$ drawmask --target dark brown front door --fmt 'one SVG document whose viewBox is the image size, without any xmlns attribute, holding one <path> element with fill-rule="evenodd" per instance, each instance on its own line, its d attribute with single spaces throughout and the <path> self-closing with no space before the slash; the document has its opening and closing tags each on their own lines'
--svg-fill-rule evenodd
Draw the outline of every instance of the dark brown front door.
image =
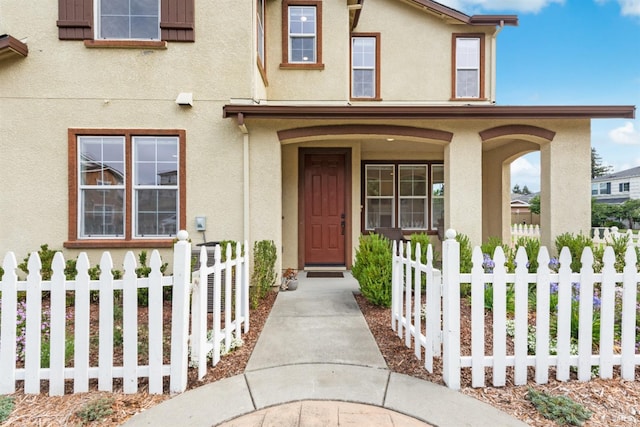
<svg viewBox="0 0 640 427">
<path fill-rule="evenodd" d="M 313 154 L 309 153 L 304 156 L 304 192 L 305 250 L 304 258 L 306 265 L 345 265 L 345 242 L 347 213 L 345 209 L 345 154 Z"/>
</svg>

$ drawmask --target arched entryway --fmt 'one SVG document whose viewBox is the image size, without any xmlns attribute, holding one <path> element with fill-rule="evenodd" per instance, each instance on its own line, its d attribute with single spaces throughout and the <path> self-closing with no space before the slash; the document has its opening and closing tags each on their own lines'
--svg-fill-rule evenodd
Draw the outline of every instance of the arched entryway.
<svg viewBox="0 0 640 427">
<path fill-rule="evenodd" d="M 555 132 L 539 127 L 528 125 L 509 125 L 490 128 L 479 133 L 482 140 L 482 213 L 482 238 L 484 242 L 490 237 L 499 237 L 505 242 L 510 241 L 511 212 L 510 207 L 511 181 L 510 168 L 512 162 L 523 155 L 536 151 L 540 151 L 542 147 L 551 143 L 555 136 Z"/>
</svg>

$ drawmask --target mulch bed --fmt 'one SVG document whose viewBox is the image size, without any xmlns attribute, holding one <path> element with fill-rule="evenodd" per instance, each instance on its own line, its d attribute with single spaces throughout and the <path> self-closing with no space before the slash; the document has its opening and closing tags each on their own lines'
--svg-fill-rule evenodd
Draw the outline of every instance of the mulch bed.
<svg viewBox="0 0 640 427">
<path fill-rule="evenodd" d="M 117 390 L 113 393 L 93 391 L 81 394 L 70 394 L 60 397 L 50 397 L 44 394 L 36 395 L 25 395 L 20 391 L 14 394 L 16 408 L 4 425 L 56 426 L 79 425 L 83 421 L 75 414 L 87 403 L 102 397 L 113 399 L 112 414 L 98 423 L 105 426 L 119 426 L 135 414 L 158 404 L 172 396 L 168 395 L 149 395 L 145 390 L 144 380 L 140 380 L 142 391 L 136 394 L 126 395 Z M 549 384 L 537 385 L 531 380 L 528 386 L 556 395 L 563 394 L 584 405 L 593 415 L 584 425 L 588 427 L 640 425 L 640 382 L 628 382 L 615 377 L 611 380 L 596 379 L 585 383 L 576 381 L 560 382 L 554 380 L 551 372 Z M 391 330 L 389 310 L 373 306 L 360 295 L 356 295 L 356 299 L 374 336 L 390 370 L 443 385 L 441 359 L 434 359 L 434 374 L 429 374 L 424 367 L 424 361 L 416 359 L 412 348 L 406 348 L 403 341 Z M 508 371 L 506 387 L 471 388 L 471 373 L 469 369 L 463 369 L 461 378 L 462 392 L 498 408 L 518 418 L 531 426 L 556 426 L 554 422 L 544 419 L 526 398 L 527 386 L 514 386 Z M 188 389 L 198 387 L 207 383 L 243 373 L 247 363 L 277 295 L 271 292 L 257 309 L 251 311 L 251 327 L 249 333 L 243 336 L 244 345 L 230 354 L 223 357 L 216 367 L 210 367 L 203 381 L 196 380 L 196 369 L 189 369 Z M 470 308 L 463 299 L 461 307 L 462 354 L 470 354 Z M 487 340 L 487 354 L 490 354 L 491 336 Z M 487 382 L 492 377 L 489 367 L 486 372 Z M 487 315 L 485 319 L 488 325 L 492 316 Z"/>
</svg>

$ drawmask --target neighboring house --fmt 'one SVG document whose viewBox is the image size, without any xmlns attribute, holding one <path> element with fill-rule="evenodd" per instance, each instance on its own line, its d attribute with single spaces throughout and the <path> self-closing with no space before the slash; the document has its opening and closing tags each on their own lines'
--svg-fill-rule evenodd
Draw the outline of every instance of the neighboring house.
<svg viewBox="0 0 640 427">
<path fill-rule="evenodd" d="M 598 203 L 617 204 L 621 204 L 630 199 L 640 199 L 640 167 L 633 168 L 617 172 L 594 178 L 591 181 L 591 195 Z"/>
<path fill-rule="evenodd" d="M 514 159 L 533 151 L 541 151 L 542 243 L 550 244 L 557 233 L 589 230 L 590 122 L 592 118 L 634 118 L 634 106 L 496 106 L 496 38 L 502 27 L 519 23 L 515 15 L 468 15 L 430 0 L 244 0 L 176 0 L 113 2 L 102 0 L 63 0 L 34 3 L 0 0 L 0 64 L 0 135 L 2 148 L 0 230 L 0 254 L 12 249 L 21 255 L 47 242 L 51 247 L 64 246 L 71 257 L 83 250 L 171 248 L 177 229 L 186 229 L 195 244 L 205 239 L 195 228 L 195 216 L 206 216 L 206 236 L 212 240 L 274 240 L 284 268 L 325 265 L 350 267 L 360 235 L 379 227 L 402 227 L 405 234 L 424 232 L 437 236 L 438 228 L 453 228 L 468 235 L 474 244 L 491 235 L 509 239 L 509 166 Z M 117 182 L 93 177 L 97 170 L 117 170 L 123 177 Z"/>
<path fill-rule="evenodd" d="M 540 221 L 539 215 L 531 212 L 530 207 L 530 200 L 540 193 L 523 194 L 511 193 L 511 202 L 510 206 L 511 210 L 511 223 L 516 224 L 539 225 Z"/>
</svg>

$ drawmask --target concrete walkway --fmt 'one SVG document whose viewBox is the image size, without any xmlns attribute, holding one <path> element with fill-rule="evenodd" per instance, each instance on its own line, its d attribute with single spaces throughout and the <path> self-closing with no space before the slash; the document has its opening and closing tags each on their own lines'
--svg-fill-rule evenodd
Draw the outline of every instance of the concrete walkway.
<svg viewBox="0 0 640 427">
<path fill-rule="evenodd" d="M 184 393 L 131 418 L 125 425 L 132 426 L 154 425 L 207 426 L 219 425 L 245 427 L 256 426 L 420 426 L 522 426 L 526 425 L 489 405 L 439 385 L 389 371 L 353 295 L 358 288 L 357 283 L 347 271 L 342 279 L 307 278 L 301 272 L 298 289 L 279 294 L 251 356 L 244 374 L 209 384 Z"/>
</svg>

